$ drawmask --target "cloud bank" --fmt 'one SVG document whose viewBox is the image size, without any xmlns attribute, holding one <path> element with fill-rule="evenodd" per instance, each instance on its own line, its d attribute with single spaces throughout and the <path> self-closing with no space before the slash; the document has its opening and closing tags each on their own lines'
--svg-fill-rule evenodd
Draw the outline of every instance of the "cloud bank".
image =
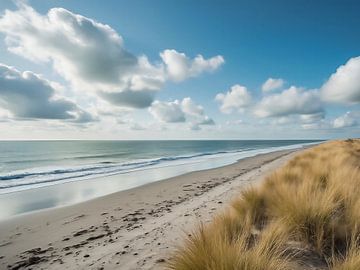
<svg viewBox="0 0 360 270">
<path fill-rule="evenodd" d="M 71 83 L 73 88 L 78 91 L 95 91 L 103 98 L 114 105 L 137 108 L 149 107 L 154 99 L 156 92 L 161 89 L 167 80 L 179 82 L 189 78 L 198 76 L 205 72 L 212 72 L 218 69 L 225 62 L 221 55 L 205 59 L 202 55 L 198 55 L 193 59 L 175 50 L 165 50 L 159 54 L 162 61 L 153 65 L 146 56 L 136 56 L 126 49 L 123 38 L 110 26 L 71 12 L 63 8 L 51 8 L 46 15 L 40 14 L 31 7 L 25 4 L 20 4 L 18 10 L 13 11 L 7 10 L 0 19 L 0 31 L 6 35 L 6 42 L 9 51 L 35 62 L 43 62 L 52 64 L 56 72 L 62 76 Z"/>
<path fill-rule="evenodd" d="M 322 105 L 319 94 L 317 90 L 307 90 L 293 86 L 286 90 L 281 93 L 263 97 L 257 105 L 254 112 L 256 116 L 261 117 L 275 117 L 292 115 L 313 114 L 319 113 L 323 111 Z"/>
<path fill-rule="evenodd" d="M 340 116 L 334 120 L 333 125 L 334 128 L 343 128 L 356 126 L 358 124 L 358 120 L 360 116 L 360 113 L 348 112 L 347 111 L 344 115 Z"/>
<path fill-rule="evenodd" d="M 160 52 L 158 60 L 150 60 L 144 55 L 136 55 L 126 48 L 123 38 L 116 30 L 105 24 L 61 8 L 52 8 L 45 14 L 40 14 L 27 4 L 19 4 L 18 9 L 13 11 L 7 10 L 0 16 L 0 30 L 5 36 L 8 50 L 35 63 L 49 65 L 68 82 L 70 89 L 75 91 L 78 96 L 86 98 L 89 93 L 93 98 L 91 108 L 107 108 L 110 112 L 116 105 L 118 110 L 141 109 L 147 108 L 153 117 L 163 123 L 187 123 L 194 131 L 205 125 L 214 125 L 213 119 L 206 115 L 204 108 L 188 97 L 181 100 L 167 101 L 156 100 L 157 93 L 166 86 L 216 71 L 225 63 L 223 56 L 217 55 L 207 58 L 200 54 L 191 57 L 174 49 L 167 49 Z M 358 125 L 358 113 L 349 111 L 331 119 L 325 119 L 327 106 L 357 106 L 360 102 L 360 56 L 350 59 L 338 68 L 319 89 L 309 89 L 293 86 L 284 90 L 285 81 L 280 78 L 268 78 L 257 91 L 249 91 L 246 87 L 239 84 L 234 85 L 227 91 L 216 95 L 215 100 L 219 105 L 220 111 L 226 114 L 242 112 L 246 123 L 252 122 L 257 125 L 269 122 L 279 125 L 297 124 L 306 129 L 325 127 L 344 128 Z M 18 119 L 55 119 L 78 123 L 85 123 L 94 121 L 93 115 L 83 109 L 73 101 L 61 95 L 55 84 L 30 71 L 21 72 L 9 66 L 0 63 L 0 119 L 9 119 L 8 112 Z M 143 125 L 129 124 L 134 131 L 143 129 Z M 108 114 L 114 116 L 114 111 Z"/>
<path fill-rule="evenodd" d="M 51 84 L 50 82 L 42 78 L 38 75 L 29 71 L 21 72 L 12 67 L 0 63 L 0 105 L 12 113 L 16 117 L 26 119 L 52 119 L 71 120 L 77 122 L 89 122 L 93 121 L 93 117 L 91 115 L 80 108 L 73 102 L 64 98 L 59 97 L 56 90 Z"/>
<path fill-rule="evenodd" d="M 331 119 L 326 119 L 326 110 L 329 103 L 334 103 L 338 107 L 355 106 L 360 104 L 360 57 L 354 57 L 349 60 L 338 68 L 319 89 L 307 89 L 300 87 L 292 86 L 280 92 L 272 93 L 268 93 L 273 90 L 280 89 L 286 82 L 282 79 L 278 79 L 270 78 L 265 81 L 261 88 L 262 95 L 255 100 L 251 97 L 250 93 L 246 87 L 238 85 L 233 86 L 228 92 L 217 94 L 215 98 L 220 104 L 220 111 L 226 114 L 237 112 L 245 112 L 248 118 L 255 123 L 259 123 L 257 119 L 265 119 L 259 124 L 270 123 L 277 125 L 298 125 L 305 129 L 326 129 L 335 128 L 337 129 L 357 126 L 359 115 L 357 111 L 349 112 Z"/>
</svg>

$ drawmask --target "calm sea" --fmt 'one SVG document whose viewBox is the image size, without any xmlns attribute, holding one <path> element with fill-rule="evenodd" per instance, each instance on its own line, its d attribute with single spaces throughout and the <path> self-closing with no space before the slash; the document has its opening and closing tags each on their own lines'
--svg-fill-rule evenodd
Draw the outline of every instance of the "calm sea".
<svg viewBox="0 0 360 270">
<path fill-rule="evenodd" d="M 267 152 L 284 149 L 300 147 L 318 141 L 298 140 L 272 140 L 250 141 L 224 141 L 0 141 L 0 194 L 69 182 L 91 179 L 104 176 L 126 174 L 136 171 L 162 167 L 212 161 L 212 167 L 233 162 L 243 157 L 254 155 L 258 153 Z M 195 171 L 197 166 L 193 166 Z"/>
</svg>

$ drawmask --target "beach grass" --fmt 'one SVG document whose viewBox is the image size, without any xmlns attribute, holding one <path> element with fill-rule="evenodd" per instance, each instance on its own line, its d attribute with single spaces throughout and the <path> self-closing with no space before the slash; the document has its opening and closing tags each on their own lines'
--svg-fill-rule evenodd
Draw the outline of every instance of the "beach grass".
<svg viewBox="0 0 360 270">
<path fill-rule="evenodd" d="M 251 270 L 294 269 L 325 269 L 344 270 L 360 269 L 360 140 L 354 139 L 327 142 L 306 150 L 292 159 L 283 167 L 270 174 L 262 184 L 248 188 L 239 194 L 227 211 L 216 217 L 210 224 L 200 225 L 187 238 L 184 244 L 178 247 L 168 265 L 168 269 L 181 270 L 224 270 L 247 269 Z"/>
</svg>

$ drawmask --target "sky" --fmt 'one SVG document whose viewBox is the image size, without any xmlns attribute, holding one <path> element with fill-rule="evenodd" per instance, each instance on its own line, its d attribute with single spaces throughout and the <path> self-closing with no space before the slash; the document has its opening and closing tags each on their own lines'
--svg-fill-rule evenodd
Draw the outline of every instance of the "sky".
<svg viewBox="0 0 360 270">
<path fill-rule="evenodd" d="M 360 15 L 360 2 L 355 0 L 233 1 L 192 1 L 138 0 L 101 2 L 93 0 L 64 1 L 20 0 L 0 0 L 0 140 L 65 139 L 317 139 L 360 137 Z"/>
</svg>

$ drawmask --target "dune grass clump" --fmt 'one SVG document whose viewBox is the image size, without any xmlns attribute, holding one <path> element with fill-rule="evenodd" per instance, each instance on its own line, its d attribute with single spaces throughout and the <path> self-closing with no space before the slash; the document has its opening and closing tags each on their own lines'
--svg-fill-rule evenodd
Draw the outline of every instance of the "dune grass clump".
<svg viewBox="0 0 360 270">
<path fill-rule="evenodd" d="M 169 264 L 169 269 L 180 270 L 233 270 L 312 269 L 331 269 L 335 270 L 360 269 L 360 140 L 353 140 L 327 142 L 307 150 L 295 157 L 284 166 L 268 176 L 261 185 L 245 189 L 232 204 L 228 211 L 215 218 L 213 222 L 207 225 L 201 225 L 186 240 L 184 245 L 177 250 Z"/>
<path fill-rule="evenodd" d="M 333 257 L 332 260 L 332 270 L 356 270 L 360 269 L 360 252 L 359 239 L 353 238 L 351 238 L 349 245 L 347 248 L 346 253 L 342 256 Z"/>
<path fill-rule="evenodd" d="M 240 220 L 237 214 L 233 213 L 217 217 L 213 223 L 206 227 L 202 225 L 187 238 L 185 246 L 178 251 L 177 256 L 171 261 L 170 268 L 179 270 L 186 269 L 199 270 L 197 269 L 226 270 L 248 269 L 259 270 L 267 269 L 270 270 L 282 270 L 291 269 L 287 261 L 283 259 L 285 257 L 284 238 L 283 232 L 275 227 L 269 227 L 258 237 L 254 236 L 250 226 Z"/>
</svg>

